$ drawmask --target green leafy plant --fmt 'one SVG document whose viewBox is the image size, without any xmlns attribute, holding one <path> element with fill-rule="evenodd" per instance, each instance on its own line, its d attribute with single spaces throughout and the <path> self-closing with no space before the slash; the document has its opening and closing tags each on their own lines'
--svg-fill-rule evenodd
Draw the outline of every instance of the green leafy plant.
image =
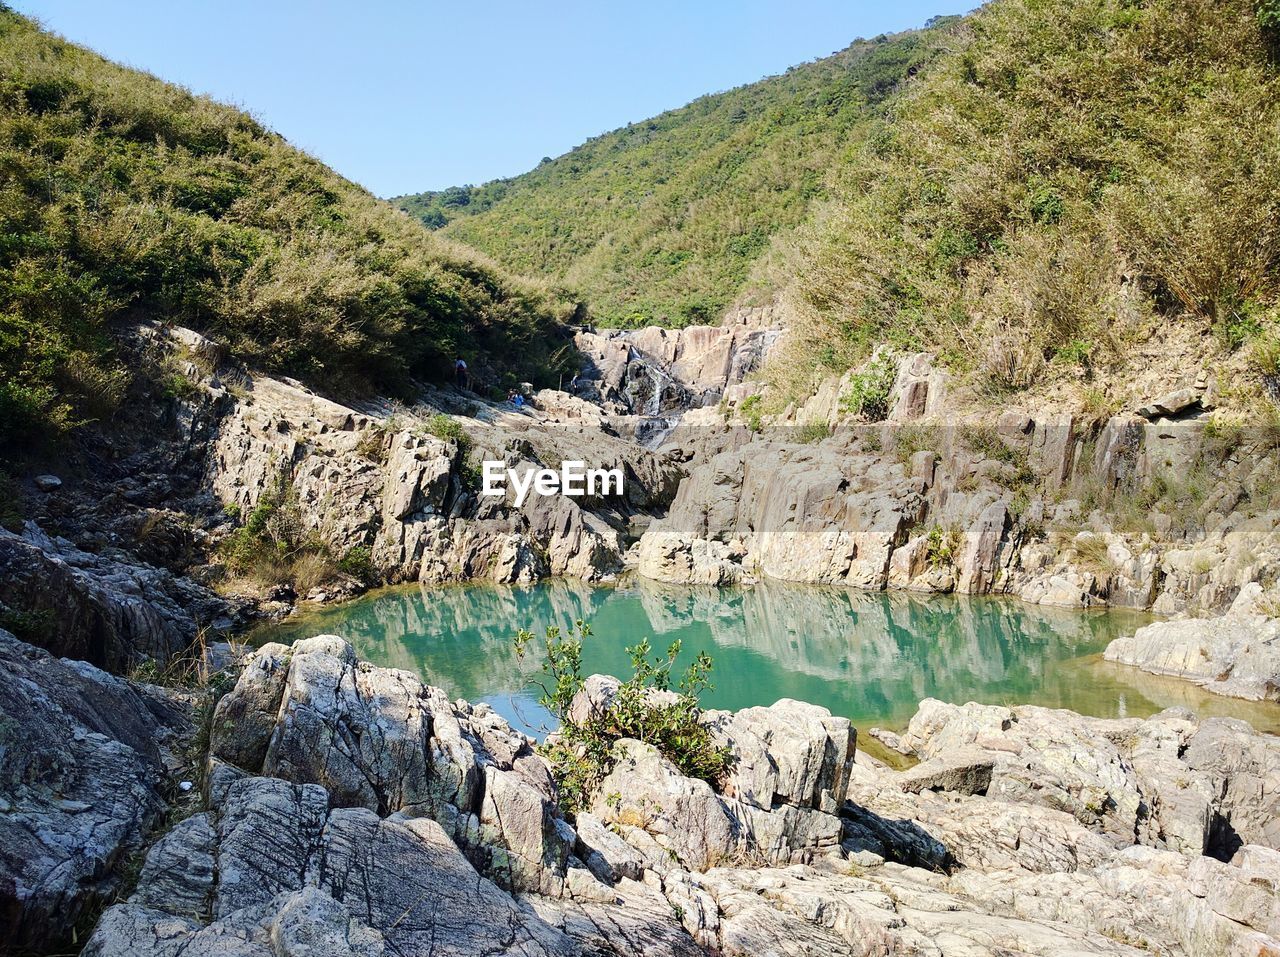
<svg viewBox="0 0 1280 957">
<path fill-rule="evenodd" d="M 841 398 L 841 409 L 868 422 L 878 422 L 886 418 L 889 412 L 888 399 L 896 378 L 897 364 L 893 354 L 883 349 L 873 357 L 861 371 L 851 376 L 849 385 Z"/>
<path fill-rule="evenodd" d="M 963 545 L 963 534 L 955 525 L 945 528 L 935 523 L 929 531 L 925 547 L 925 561 L 930 568 L 941 568 L 954 567 Z"/>
<path fill-rule="evenodd" d="M 797 428 L 796 441 L 802 444 L 809 444 L 821 441 L 831 436 L 832 430 L 826 422 L 810 422 Z"/>
<path fill-rule="evenodd" d="M 1256 15 L 1258 24 L 1262 31 L 1274 42 L 1280 37 L 1280 0 L 1258 0 Z"/>
<path fill-rule="evenodd" d="M 46 645 L 52 637 L 55 624 L 53 612 L 47 609 L 23 610 L 13 609 L 0 604 L 0 627 L 10 632 L 22 641 L 41 646 Z"/>
<path fill-rule="evenodd" d="M 225 538 L 218 549 L 223 561 L 231 574 L 264 584 L 291 584 L 301 594 L 334 578 L 342 564 L 334 560 L 325 544 L 315 534 L 306 534 L 296 490 L 287 472 L 282 470 L 274 482 L 264 490 L 242 525 Z"/>
<path fill-rule="evenodd" d="M 915 454 L 921 451 L 939 451 L 942 437 L 937 426 L 911 424 L 907 423 L 900 426 L 893 431 L 893 450 L 896 458 L 903 467 L 908 466 Z"/>
<path fill-rule="evenodd" d="M 338 561 L 337 566 L 340 571 L 368 586 L 375 584 L 379 577 L 372 558 L 372 551 L 366 546 L 355 546 L 347 551 L 345 555 Z"/>
<path fill-rule="evenodd" d="M 433 415 L 425 424 L 424 428 L 427 433 L 444 441 L 454 443 L 465 457 L 473 445 L 471 439 L 460 422 L 452 417 L 443 413 Z"/>
<path fill-rule="evenodd" d="M 712 659 L 704 652 L 694 657 L 673 689 L 673 672 L 682 644 L 673 641 L 664 654 L 652 657 L 648 639 L 628 649 L 633 674 L 621 683 L 609 705 L 575 717 L 572 708 L 575 697 L 583 690 L 582 647 L 592 634 L 589 626 L 579 619 L 568 632 L 549 625 L 542 637 L 542 676 L 540 702 L 560 723 L 557 732 L 542 749 L 556 776 L 562 805 L 571 812 L 585 807 L 613 766 L 615 742 L 628 737 L 652 744 L 684 774 L 717 784 L 727 771 L 732 756 L 728 748 L 716 745 L 707 726 L 699 721 L 699 696 L 711 688 Z M 522 659 L 537 638 L 530 630 L 520 630 L 514 640 L 517 653 Z"/>
<path fill-rule="evenodd" d="M 753 432 L 760 433 L 763 429 L 763 411 L 761 407 L 762 399 L 761 395 L 754 394 L 742 400 L 738 407 L 738 412 L 745 420 L 748 428 Z"/>
</svg>

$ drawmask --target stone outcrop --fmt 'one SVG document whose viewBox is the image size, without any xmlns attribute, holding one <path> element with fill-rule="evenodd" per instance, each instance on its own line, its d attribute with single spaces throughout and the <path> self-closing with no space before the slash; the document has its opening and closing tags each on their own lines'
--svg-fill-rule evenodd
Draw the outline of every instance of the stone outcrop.
<svg viewBox="0 0 1280 957">
<path fill-rule="evenodd" d="M 22 636 L 58 655 L 80 659 L 116 671 L 125 671 L 144 660 L 153 659 L 163 663 L 187 650 L 203 628 L 215 634 L 230 629 L 236 617 L 232 606 L 202 586 L 162 568 L 146 565 L 120 550 L 97 553 L 84 552 L 66 540 L 50 538 L 29 521 L 21 536 L 0 528 L 0 609 L 8 605 L 27 625 Z"/>
<path fill-rule="evenodd" d="M 1227 860 L 1243 844 L 1280 845 L 1280 738 L 1254 732 L 1245 722 L 1222 718 L 1199 719 L 1183 709 L 1171 709 L 1148 719 L 1090 719 L 1065 711 L 1027 706 L 1011 708 L 973 704 L 958 706 L 927 699 L 900 738 L 888 740 L 905 753 L 923 759 L 922 770 L 941 760 L 961 765 L 989 764 L 989 779 L 982 793 L 1006 803 L 1050 808 L 1066 826 L 1080 825 L 1117 846 L 1139 843 L 1192 856 L 1212 855 Z M 852 788 L 854 801 L 889 816 L 932 798 L 915 787 L 904 797 Z M 949 846 L 980 847 L 982 839 L 954 843 L 937 834 Z M 905 775 L 910 782 L 923 772 L 918 769 Z M 968 827 L 959 815 L 956 826 Z"/>
<path fill-rule="evenodd" d="M 627 559 L 644 576 L 671 583 L 726 584 L 770 577 L 794 581 L 840 583 L 862 588 L 1014 595 L 1032 603 L 1072 607 L 1107 604 L 1150 609 L 1164 615 L 1226 610 L 1244 585 L 1280 574 L 1280 519 L 1269 478 L 1280 465 L 1263 431 L 1245 429 L 1228 445 L 1207 428 L 1199 402 L 1178 407 L 1188 418 L 1121 414 L 1095 425 L 1058 414 L 964 412 L 963 401 L 926 354 L 901 356 L 882 423 L 861 423 L 841 405 L 854 374 L 824 382 L 805 405 L 787 409 L 752 432 L 739 416 L 690 412 L 664 444 L 686 461 L 689 472 L 667 514 L 650 525 Z"/>
<path fill-rule="evenodd" d="M 158 954 L 318 957 L 469 954 L 564 955 L 579 953 L 573 942 L 475 871 L 439 823 L 428 818 L 382 817 L 365 808 L 336 806 L 323 787 L 248 776 L 230 785 L 210 811 L 184 821 L 151 850 L 138 891 L 126 902 L 107 909 L 83 953 L 92 957 L 121 957 Z M 196 862 L 175 872 L 165 866 L 168 861 Z"/>
<path fill-rule="evenodd" d="M 561 831 L 554 789 L 545 763 L 533 754 L 530 740 L 512 729 L 486 707 L 450 702 L 441 690 L 425 686 L 414 674 L 358 663 L 348 643 L 333 636 L 319 636 L 286 647 L 268 643 L 251 658 L 236 688 L 218 703 L 211 746 L 215 782 L 245 772 L 325 787 L 334 806 L 363 808 L 384 817 L 395 813 L 436 819 L 480 867 L 510 888 L 545 889 L 559 887 L 572 840 Z"/>
<path fill-rule="evenodd" d="M 687 408 L 713 405 L 729 392 L 738 393 L 749 375 L 759 369 L 782 337 L 777 306 L 736 308 L 717 326 L 694 325 L 678 329 L 651 326 L 636 330 L 607 330 L 577 333 L 574 341 L 586 365 L 580 377 L 583 392 L 612 410 L 653 417 L 682 412 Z"/>
<path fill-rule="evenodd" d="M 221 420 L 209 455 L 208 484 L 219 500 L 248 515 L 266 493 L 283 481 L 296 496 L 304 533 L 318 536 L 339 556 L 357 547 L 369 550 L 375 567 L 389 580 L 449 581 L 483 578 L 499 582 L 530 582 L 553 574 L 595 580 L 620 570 L 627 523 L 634 514 L 665 508 L 682 473 L 676 461 L 612 434 L 599 416 L 583 418 L 572 397 L 548 392 L 542 397 L 549 409 L 506 410 L 483 403 L 459 403 L 456 396 L 436 392 L 415 409 L 357 411 L 278 380 L 255 376 L 251 398 L 235 402 Z M 532 495 L 517 509 L 511 492 L 504 498 L 480 497 L 476 475 L 481 460 L 500 461 L 511 469 L 554 467 L 567 460 L 583 461 L 591 468 L 620 469 L 625 477 L 623 494 L 590 500 Z M 434 435 L 432 422 L 451 415 L 454 428 L 467 436 L 465 443 Z"/>
<path fill-rule="evenodd" d="M 336 806 L 365 808 L 380 815 L 428 816 L 440 823 L 480 869 L 508 889 L 559 893 L 578 838 L 557 810 L 555 789 L 545 763 L 532 751 L 532 743 L 486 708 L 455 703 L 411 674 L 357 662 L 348 643 L 334 636 L 321 636 L 285 646 L 266 644 L 248 662 L 235 690 L 223 697 L 214 716 L 211 755 L 214 783 L 245 772 L 323 786 Z M 835 813 L 843 802 L 854 739 L 850 723 L 814 706 L 787 701 L 733 715 L 712 712 L 703 716 L 717 740 L 732 746 L 740 761 L 719 793 L 705 782 L 684 777 L 658 751 L 638 741 L 621 741 L 614 771 L 600 788 L 592 813 L 604 824 L 629 828 L 637 834 L 637 853 L 663 865 L 674 856 L 697 867 L 746 856 L 778 861 L 803 860 L 839 846 L 841 826 Z M 608 708 L 615 680 L 593 676 L 587 684 L 599 708 Z M 608 846 L 592 846 L 614 870 Z"/>
<path fill-rule="evenodd" d="M 147 835 L 165 811 L 165 769 L 175 760 L 167 747 L 191 731 L 185 707 L 151 689 L 114 677 L 87 663 L 59 659 L 0 630 L 0 938 L 8 948 L 43 950 L 68 943 L 73 926 L 121 887 L 120 868 L 125 859 L 139 852 Z"/>
<path fill-rule="evenodd" d="M 1112 641 L 1105 651 L 1105 659 L 1137 666 L 1148 672 L 1186 678 L 1214 692 L 1248 699 L 1280 701 L 1280 618 L 1264 613 L 1263 608 L 1280 610 L 1280 595 L 1265 597 L 1259 583 L 1246 584 L 1226 615 L 1152 623 L 1139 629 L 1134 634 Z"/>
</svg>

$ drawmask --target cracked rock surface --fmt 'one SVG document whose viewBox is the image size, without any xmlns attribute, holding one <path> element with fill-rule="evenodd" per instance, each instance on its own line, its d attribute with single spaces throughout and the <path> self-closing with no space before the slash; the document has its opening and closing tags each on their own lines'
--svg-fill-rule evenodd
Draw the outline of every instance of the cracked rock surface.
<svg viewBox="0 0 1280 957">
<path fill-rule="evenodd" d="M 0 941 L 10 946 L 40 948 L 58 944 L 92 907 L 115 892 L 120 883 L 117 867 L 122 860 L 141 849 L 145 835 L 164 812 L 165 769 L 170 760 L 166 747 L 171 740 L 190 731 L 185 707 L 154 690 L 110 675 L 87 663 L 57 658 L 0 630 Z"/>
</svg>

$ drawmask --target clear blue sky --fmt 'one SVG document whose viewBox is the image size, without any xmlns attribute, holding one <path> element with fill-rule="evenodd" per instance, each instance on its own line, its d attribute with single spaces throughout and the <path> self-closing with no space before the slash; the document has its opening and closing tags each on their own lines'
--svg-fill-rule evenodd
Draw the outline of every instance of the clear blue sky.
<svg viewBox="0 0 1280 957">
<path fill-rule="evenodd" d="M 771 0 L 474 0 L 470 2 L 286 0 L 9 0 L 10 4 L 64 36 L 114 59 L 247 109 L 279 133 L 381 196 L 514 176 L 594 135 L 684 104 L 702 94 L 730 88 L 840 49 L 856 38 L 917 26 L 933 15 L 968 11 L 978 0 Z"/>
</svg>

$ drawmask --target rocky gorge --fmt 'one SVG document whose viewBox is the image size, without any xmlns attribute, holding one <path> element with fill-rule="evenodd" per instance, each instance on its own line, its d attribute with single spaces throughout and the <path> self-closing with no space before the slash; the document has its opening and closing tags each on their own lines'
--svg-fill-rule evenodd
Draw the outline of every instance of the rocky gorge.
<svg viewBox="0 0 1280 957">
<path fill-rule="evenodd" d="M 762 31 L 724 57 L 713 51 L 761 12 L 667 4 L 611 36 L 624 10 L 564 26 L 534 4 L 483 17 L 433 4 L 297 23 L 236 10 L 96 22 L 91 5 L 37 19 L 0 2 L 0 899 L 0 957 L 758 957 L 1280 956 L 1280 0 L 993 0 L 788 67 L 834 39 L 827 11 L 788 10 L 787 38 Z M 600 134 L 520 175 L 387 198 L 392 173 L 444 184 L 435 156 L 476 123 L 494 148 L 476 173 L 558 137 L 550 111 L 607 105 L 612 83 L 661 100 L 684 65 L 735 82 L 765 60 L 780 72 Z M 288 80 L 256 115 L 94 51 L 183 66 L 206 89 Z M 711 28 L 703 48 L 655 82 L 666 46 Z M 910 11 L 847 12 L 853 25 L 906 28 Z M 548 78 L 594 95 L 556 99 Z M 564 488 L 586 471 L 611 480 Z"/>
<path fill-rule="evenodd" d="M 540 390 L 527 410 L 450 390 L 423 388 L 414 403 L 383 400 L 346 404 L 226 361 L 213 342 L 179 327 L 140 326 L 134 346 L 189 384 L 135 410 L 137 420 L 24 487 L 27 515 L 0 534 L 3 687 L 0 894 L 12 947 L 41 953 L 83 941 L 85 954 L 789 953 L 886 954 L 1270 954 L 1280 949 L 1277 740 L 1235 720 L 1171 709 L 1149 718 L 1094 719 L 1059 710 L 924 701 L 903 731 L 867 730 L 802 701 L 698 716 L 733 758 L 723 780 L 689 778 L 649 744 L 624 739 L 588 807 L 563 811 L 551 768 L 535 744 L 485 705 L 456 701 L 415 674 L 360 663 L 342 637 L 318 636 L 227 659 L 216 643 L 263 616 L 349 596 L 374 581 L 527 583 L 552 575 L 595 581 L 630 572 L 673 586 L 747 584 L 764 578 L 919 592 L 1013 595 L 1031 603 L 1080 608 L 1116 604 L 1172 615 L 1113 643 L 1106 658 L 1245 698 L 1277 700 L 1275 449 L 1247 429 L 1225 440 L 1209 415 L 1211 382 L 1097 423 L 1005 411 L 993 422 L 975 419 L 927 355 L 895 356 L 883 422 L 859 422 L 842 407 L 849 376 L 764 422 L 754 416 L 755 372 L 781 334 L 769 313 L 746 313 L 717 328 L 578 336 L 584 365 L 575 391 Z M 239 581 L 221 562 L 226 542 L 270 505 L 293 523 L 287 534 L 332 557 L 364 556 L 370 578 L 342 570 L 306 588 Z M 572 458 L 625 471 L 624 494 L 597 499 L 488 499 L 476 494 L 475 462 L 553 466 Z M 148 684 L 195 650 L 212 692 Z M 46 733 L 29 749 L 22 727 Z"/>
<path fill-rule="evenodd" d="M 807 404 L 761 419 L 755 375 L 784 335 L 776 309 L 744 309 L 716 327 L 577 335 L 583 366 L 573 393 L 542 389 L 525 409 L 450 390 L 423 388 L 413 404 L 387 400 L 345 404 L 226 361 L 215 343 L 180 327 L 142 326 L 133 341 L 140 358 L 171 370 L 181 392 L 140 402 L 131 425 L 117 428 L 51 488 L 28 485 L 29 517 L 0 532 L 0 600 L 19 629 L 55 651 L 119 669 L 148 658 L 162 661 L 191 645 L 197 634 L 228 634 L 258 613 L 285 614 L 299 601 L 335 600 L 375 582 L 483 580 L 515 584 L 563 574 L 593 582 L 628 571 L 671 584 L 726 585 L 768 579 L 926 592 L 1012 595 L 1029 602 L 1068 607 L 1125 606 L 1181 617 L 1225 614 L 1247 585 L 1260 585 L 1251 624 L 1236 616 L 1238 639 L 1192 655 L 1214 664 L 1172 668 L 1151 649 L 1111 656 L 1155 671 L 1200 674 L 1214 690 L 1276 700 L 1275 642 L 1266 630 L 1280 608 L 1280 502 L 1276 501 L 1280 456 L 1269 432 L 1217 422 L 1213 377 L 1205 373 L 1139 407 L 1101 419 L 1008 410 L 994 416 L 925 354 L 874 356 L 865 369 L 825 382 Z M 273 509 L 291 524 L 284 533 L 361 572 L 273 588 L 234 579 L 217 550 L 238 527 L 270 519 Z M 480 497 L 477 465 L 488 459 L 510 468 L 556 467 L 568 459 L 623 472 L 625 493 L 594 498 Z M 846 398 L 872 367 L 886 373 L 881 422 L 851 413 Z M 1173 371 L 1156 370 L 1152 390 L 1182 384 Z"/>
</svg>

